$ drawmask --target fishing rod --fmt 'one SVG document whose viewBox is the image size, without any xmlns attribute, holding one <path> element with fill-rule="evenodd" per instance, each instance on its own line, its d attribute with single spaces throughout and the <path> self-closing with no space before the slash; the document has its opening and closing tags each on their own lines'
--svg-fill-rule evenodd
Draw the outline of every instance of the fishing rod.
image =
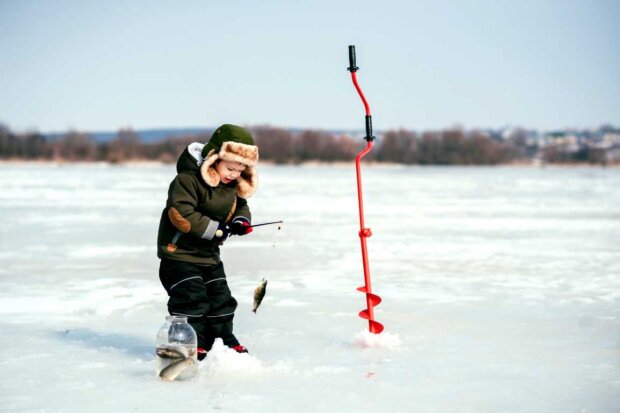
<svg viewBox="0 0 620 413">
<path fill-rule="evenodd" d="M 172 240 L 167 246 L 167 250 L 174 253 L 177 249 L 177 243 L 182 234 L 182 231 L 177 231 Z M 244 228 L 251 228 L 263 226 L 283 223 L 283 219 L 278 221 L 269 222 L 252 225 Z M 224 234 L 222 230 L 217 230 L 215 234 L 216 236 L 220 237 Z M 230 234 L 233 235 L 235 234 Z"/>
<path fill-rule="evenodd" d="M 276 221 L 263 223 L 242 227 L 246 229 L 269 225 L 278 224 L 283 223 L 283 220 L 278 220 L 280 221 Z M 222 230 L 217 230 L 215 234 L 216 236 L 220 237 L 224 234 Z M 232 233 L 229 235 L 238 235 Z M 228 228 L 232 227 L 229 225 L 227 225 Z M 280 227 L 277 228 L 280 229 Z"/>
<path fill-rule="evenodd" d="M 267 225 L 271 225 L 276 224 L 283 223 L 283 220 L 281 220 L 277 221 L 269 222 L 257 224 L 248 226 L 247 228 L 253 228 Z"/>
<path fill-rule="evenodd" d="M 384 330 L 384 326 L 380 323 L 374 320 L 374 307 L 378 305 L 381 301 L 380 297 L 372 292 L 366 239 L 372 235 L 371 229 L 364 226 L 364 219 L 363 202 L 361 172 L 361 160 L 372 148 L 373 142 L 375 138 L 372 134 L 372 118 L 369 105 L 358 83 L 356 73 L 359 68 L 356 65 L 356 60 L 355 45 L 349 45 L 349 61 L 350 65 L 348 68 L 351 74 L 352 81 L 363 103 L 365 110 L 365 119 L 366 135 L 364 138 L 367 142 L 366 148 L 359 152 L 356 158 L 356 169 L 360 230 L 358 234 L 360 238 L 362 254 L 362 258 L 364 274 L 364 285 L 356 289 L 364 294 L 365 292 L 367 308 L 359 313 L 360 318 L 368 320 L 369 327 L 369 331 L 374 334 L 379 334 Z"/>
</svg>

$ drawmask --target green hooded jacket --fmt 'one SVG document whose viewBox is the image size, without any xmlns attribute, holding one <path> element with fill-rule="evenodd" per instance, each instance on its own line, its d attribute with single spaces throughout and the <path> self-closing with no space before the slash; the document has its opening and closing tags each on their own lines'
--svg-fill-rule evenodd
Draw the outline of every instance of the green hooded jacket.
<svg viewBox="0 0 620 413">
<path fill-rule="evenodd" d="M 158 234 L 158 257 L 202 265 L 214 265 L 220 263 L 219 248 L 221 241 L 213 237 L 214 228 L 221 222 L 228 222 L 237 217 L 243 217 L 251 223 L 251 214 L 246 200 L 238 195 L 237 180 L 227 184 L 220 183 L 214 187 L 207 184 L 200 170 L 202 162 L 201 151 L 204 145 L 199 143 L 193 143 L 186 148 L 177 161 L 177 175 L 170 185 L 166 205 L 161 216 Z"/>
</svg>

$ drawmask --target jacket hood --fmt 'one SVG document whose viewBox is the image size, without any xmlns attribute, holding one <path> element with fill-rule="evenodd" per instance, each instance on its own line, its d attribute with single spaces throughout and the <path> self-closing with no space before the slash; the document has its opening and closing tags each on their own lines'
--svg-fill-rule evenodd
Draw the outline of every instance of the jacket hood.
<svg viewBox="0 0 620 413">
<path fill-rule="evenodd" d="M 219 159 L 219 155 L 214 153 L 214 150 L 210 150 L 208 158 L 203 159 L 202 154 L 205 144 L 194 142 L 187 146 L 180 156 L 176 165 L 177 173 L 188 172 L 197 172 L 202 178 L 206 184 L 212 187 L 217 187 L 221 183 L 220 178 L 215 168 L 215 162 Z M 258 177 L 254 166 L 247 166 L 247 167 L 232 185 L 237 186 L 237 195 L 242 198 L 246 199 L 252 196 L 256 190 L 258 183 Z"/>
<path fill-rule="evenodd" d="M 177 174 L 185 171 L 198 171 L 203 162 L 201 154 L 204 144 L 196 142 L 193 142 L 187 146 L 180 156 L 177 162 L 176 166 Z"/>
</svg>

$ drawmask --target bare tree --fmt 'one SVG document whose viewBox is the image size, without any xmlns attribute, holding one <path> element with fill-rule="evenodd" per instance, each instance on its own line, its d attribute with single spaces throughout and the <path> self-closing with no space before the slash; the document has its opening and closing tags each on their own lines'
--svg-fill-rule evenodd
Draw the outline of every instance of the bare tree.
<svg viewBox="0 0 620 413">
<path fill-rule="evenodd" d="M 106 160 L 113 163 L 123 162 L 141 157 L 140 149 L 141 145 L 138 135 L 130 128 L 122 128 L 118 131 L 117 138 L 110 143 L 107 153 Z"/>
<path fill-rule="evenodd" d="M 333 138 L 333 137 L 322 132 L 310 130 L 305 130 L 296 138 L 295 153 L 297 158 L 301 161 L 316 160 L 320 159 L 324 154 L 326 144 L 328 139 Z"/>
<path fill-rule="evenodd" d="M 92 161 L 97 159 L 97 149 L 96 144 L 93 140 L 90 135 L 73 130 L 71 130 L 60 140 L 53 142 L 52 147 L 53 158 L 71 161 Z"/>
<path fill-rule="evenodd" d="M 418 161 L 416 135 L 414 132 L 403 129 L 387 131 L 381 140 L 376 159 L 379 161 L 392 162 L 412 164 Z"/>
<path fill-rule="evenodd" d="M 294 156 L 294 146 L 291 133 L 284 129 L 267 126 L 262 126 L 258 127 L 250 128 L 256 143 L 259 146 L 262 159 L 272 160 L 277 163 L 285 163 L 291 161 Z"/>
</svg>

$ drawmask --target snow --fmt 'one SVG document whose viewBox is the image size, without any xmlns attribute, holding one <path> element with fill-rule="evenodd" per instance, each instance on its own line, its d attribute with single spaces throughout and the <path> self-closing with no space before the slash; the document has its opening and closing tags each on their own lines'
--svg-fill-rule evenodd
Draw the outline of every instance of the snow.
<svg viewBox="0 0 620 413">
<path fill-rule="evenodd" d="M 357 334 L 356 338 L 356 342 L 360 347 L 365 348 L 380 348 L 395 349 L 402 344 L 400 338 L 396 335 L 384 332 L 378 334 L 374 334 L 366 330 L 364 330 Z"/>
<path fill-rule="evenodd" d="M 620 170 L 599 168 L 437 168 L 364 166 L 366 224 L 374 234 L 368 241 L 373 291 L 384 300 L 375 310 L 375 318 L 386 327 L 379 336 L 366 332 L 367 322 L 356 315 L 365 307 L 364 296 L 355 289 L 363 284 L 353 166 L 312 167 L 260 166 L 260 188 L 250 202 L 255 223 L 283 219 L 285 224 L 258 228 L 246 237 L 229 239 L 222 251 L 230 286 L 239 303 L 234 331 L 251 354 L 238 354 L 217 342 L 193 382 L 165 383 L 155 376 L 154 336 L 166 317 L 166 293 L 159 284 L 154 240 L 174 165 L 78 165 L 0 164 L 0 344 L 5 354 L 0 360 L 0 401 L 3 412 L 223 411 L 228 412 L 400 411 L 449 412 L 620 412 Z M 253 291 L 263 277 L 269 281 L 267 293 L 256 315 L 251 312 Z"/>
<path fill-rule="evenodd" d="M 242 374 L 259 372 L 264 370 L 263 363 L 257 358 L 249 354 L 240 354 L 224 345 L 221 339 L 217 339 L 208 355 L 208 359 L 200 364 L 200 369 L 203 374 L 212 375 L 216 375 L 220 373 L 238 373 Z"/>
</svg>

